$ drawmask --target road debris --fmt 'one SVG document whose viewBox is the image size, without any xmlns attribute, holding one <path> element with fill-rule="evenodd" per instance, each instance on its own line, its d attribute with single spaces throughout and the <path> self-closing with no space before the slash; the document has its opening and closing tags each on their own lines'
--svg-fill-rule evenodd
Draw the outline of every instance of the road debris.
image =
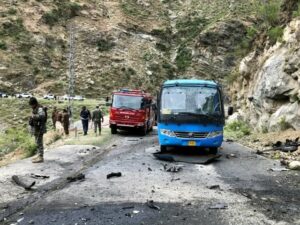
<svg viewBox="0 0 300 225">
<path fill-rule="evenodd" d="M 208 208 L 211 209 L 228 209 L 228 205 L 225 203 L 218 203 L 213 205 L 212 205 Z"/>
<path fill-rule="evenodd" d="M 210 185 L 212 186 L 207 186 L 207 188 L 213 190 L 217 189 L 221 189 L 220 186 L 221 185 Z"/>
<path fill-rule="evenodd" d="M 270 168 L 269 171 L 277 172 L 288 171 L 289 171 L 289 169 L 281 167 L 277 168 Z"/>
<path fill-rule="evenodd" d="M 12 180 L 18 185 L 22 187 L 26 190 L 31 190 L 31 189 L 36 183 L 35 181 L 29 184 L 27 184 L 20 180 L 20 179 L 17 175 L 13 175 L 15 176 L 12 176 Z"/>
<path fill-rule="evenodd" d="M 107 175 L 107 179 L 109 179 L 115 177 L 121 177 L 122 175 L 122 173 L 120 172 L 116 172 L 118 173 L 112 172 L 114 173 L 111 173 Z"/>
<path fill-rule="evenodd" d="M 38 179 L 46 179 L 50 178 L 50 176 L 44 175 L 40 175 L 31 173 L 33 174 L 29 175 L 33 178 Z"/>
<path fill-rule="evenodd" d="M 134 209 L 136 207 L 132 206 L 126 206 L 122 208 L 123 210 L 130 209 Z"/>
<path fill-rule="evenodd" d="M 229 159 L 234 158 L 238 158 L 236 154 L 226 154 L 226 158 Z"/>
<path fill-rule="evenodd" d="M 148 171 L 152 171 L 152 170 L 149 166 Z"/>
<path fill-rule="evenodd" d="M 159 152 L 157 153 L 153 153 L 154 156 L 159 160 L 171 162 L 182 162 L 194 164 L 201 164 L 206 165 L 211 163 L 221 157 L 222 156 L 218 154 L 216 155 L 211 154 L 209 155 L 192 155 L 181 153 L 163 153 Z"/>
<path fill-rule="evenodd" d="M 159 211 L 160 209 L 160 207 L 156 205 L 155 205 L 153 200 L 147 200 L 147 203 L 146 203 L 149 208 L 154 209 Z"/>
<path fill-rule="evenodd" d="M 232 139 L 226 139 L 225 142 L 230 143 L 234 142 L 234 140 Z"/>
<path fill-rule="evenodd" d="M 272 144 L 272 148 L 263 150 L 257 150 L 257 152 L 256 153 L 260 155 L 265 153 L 268 152 L 273 151 L 290 152 L 294 152 L 298 150 L 298 146 L 300 146 L 299 139 L 299 137 L 294 140 L 292 140 L 286 139 L 286 142 L 284 143 L 280 141 L 275 142 L 277 143 Z"/>
<path fill-rule="evenodd" d="M 68 182 L 83 181 L 85 179 L 85 175 L 81 173 L 76 175 L 68 177 L 67 178 Z"/>
<path fill-rule="evenodd" d="M 168 172 L 176 173 L 179 172 L 183 169 L 183 166 L 171 166 L 171 167 L 164 169 Z"/>
</svg>

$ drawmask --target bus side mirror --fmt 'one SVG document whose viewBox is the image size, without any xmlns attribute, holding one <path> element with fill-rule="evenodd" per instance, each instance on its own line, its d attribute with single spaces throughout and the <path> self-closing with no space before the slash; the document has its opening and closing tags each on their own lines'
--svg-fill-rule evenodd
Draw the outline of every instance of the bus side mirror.
<svg viewBox="0 0 300 225">
<path fill-rule="evenodd" d="M 227 111 L 228 116 L 234 115 L 233 114 L 233 112 L 234 110 L 232 106 L 229 106 L 228 109 L 228 113 Z"/>
<path fill-rule="evenodd" d="M 106 106 L 111 107 L 112 106 L 112 102 L 106 102 L 105 106 L 106 104 Z"/>
</svg>

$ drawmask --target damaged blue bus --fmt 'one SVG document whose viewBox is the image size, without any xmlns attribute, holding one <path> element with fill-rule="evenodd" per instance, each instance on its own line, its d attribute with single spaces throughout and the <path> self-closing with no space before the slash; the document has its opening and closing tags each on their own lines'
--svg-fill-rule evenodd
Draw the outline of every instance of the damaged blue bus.
<svg viewBox="0 0 300 225">
<path fill-rule="evenodd" d="M 166 151 L 167 147 L 188 146 L 208 148 L 211 154 L 215 154 L 218 152 L 218 148 L 222 145 L 223 137 L 223 129 L 225 122 L 224 104 L 223 101 L 221 86 L 213 81 L 199 80 L 170 80 L 163 83 L 158 99 L 158 132 L 160 148 L 162 152 Z"/>
</svg>

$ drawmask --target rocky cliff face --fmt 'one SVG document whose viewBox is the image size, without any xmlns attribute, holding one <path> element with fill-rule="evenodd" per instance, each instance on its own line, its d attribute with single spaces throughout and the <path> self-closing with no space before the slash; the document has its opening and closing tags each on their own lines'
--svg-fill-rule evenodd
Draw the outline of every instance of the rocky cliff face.
<svg viewBox="0 0 300 225">
<path fill-rule="evenodd" d="M 299 68 L 300 64 L 300 19 L 294 19 L 285 27 L 282 40 L 278 42 L 273 46 L 267 48 L 260 54 L 253 52 L 243 59 L 238 70 L 242 76 L 234 84 L 234 88 L 231 89 L 235 104 L 239 110 L 240 114 L 254 127 L 258 130 L 263 131 L 280 131 L 288 128 L 292 128 L 296 130 L 300 129 L 300 107 L 299 103 L 300 97 L 300 72 Z M 235 90 L 242 90 L 238 92 Z"/>
<path fill-rule="evenodd" d="M 73 23 L 75 40 L 75 55 L 76 93 L 95 97 L 109 94 L 113 89 L 124 86 L 135 88 L 142 88 L 152 92 L 156 91 L 165 79 L 194 77 L 223 80 L 236 64 L 241 56 L 238 51 L 242 49 L 242 44 L 249 39 L 249 26 L 256 21 L 254 15 L 256 1 L 240 0 L 179 1 L 143 0 L 113 0 L 109 1 L 81 0 L 2 0 L 0 4 L 0 89 L 11 93 L 30 90 L 37 93 L 52 92 L 56 94 L 65 94 L 68 87 L 68 77 L 69 27 Z"/>
</svg>

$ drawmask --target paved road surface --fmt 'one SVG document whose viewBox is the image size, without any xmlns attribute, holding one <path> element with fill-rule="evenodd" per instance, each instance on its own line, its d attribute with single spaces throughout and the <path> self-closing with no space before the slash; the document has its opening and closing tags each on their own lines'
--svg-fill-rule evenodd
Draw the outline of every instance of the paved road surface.
<svg viewBox="0 0 300 225">
<path fill-rule="evenodd" d="M 4 224 L 37 224 L 41 225 L 52 224 L 62 225 L 99 224 L 107 225 L 112 224 L 122 225 L 131 224 L 145 225 L 174 224 L 196 225 L 203 224 L 207 225 L 274 224 L 300 224 L 300 185 L 299 172 L 292 171 L 272 172 L 269 168 L 280 168 L 279 163 L 254 154 L 246 148 L 234 143 L 224 143 L 222 151 L 223 155 L 219 161 L 208 165 L 198 165 L 182 163 L 173 163 L 163 162 L 155 159 L 152 154 L 158 150 L 157 136 L 153 133 L 143 138 L 139 136 L 119 134 L 113 138 L 112 143 L 117 144 L 100 159 L 96 160 L 83 171 L 86 176 L 85 180 L 66 184 L 55 190 L 47 191 L 29 205 L 7 219 Z M 176 174 L 164 171 L 165 166 L 182 165 L 184 169 Z M 112 172 L 121 172 L 123 176 L 107 180 L 106 175 Z M 158 209 L 154 209 L 147 206 L 147 200 L 153 200 Z M 210 209 L 211 206 L 228 206 L 224 209 Z M 213 189 L 209 188 L 213 185 L 220 185 Z M 226 157 L 227 154 L 234 154 L 233 157 Z"/>
</svg>

